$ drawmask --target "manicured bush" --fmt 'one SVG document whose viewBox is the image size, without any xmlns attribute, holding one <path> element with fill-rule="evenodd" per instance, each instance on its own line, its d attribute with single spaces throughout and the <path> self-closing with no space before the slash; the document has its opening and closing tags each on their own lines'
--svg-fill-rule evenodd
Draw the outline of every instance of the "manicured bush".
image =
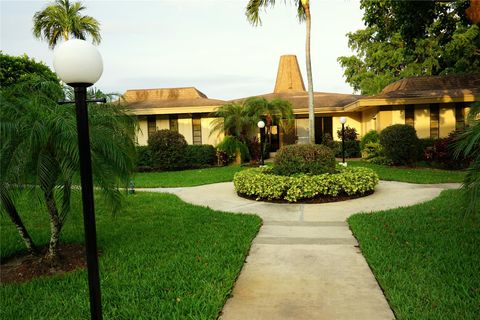
<svg viewBox="0 0 480 320">
<path fill-rule="evenodd" d="M 148 146 L 138 146 L 136 147 L 137 157 L 137 167 L 145 167 L 150 166 L 152 165 L 151 160 L 151 154 L 150 150 Z"/>
<path fill-rule="evenodd" d="M 217 150 L 225 152 L 228 158 L 228 163 L 232 162 L 236 158 L 237 151 L 240 152 L 242 162 L 249 160 L 249 154 L 247 146 L 242 142 L 236 138 L 232 136 L 225 136 L 223 140 L 217 146 Z"/>
<path fill-rule="evenodd" d="M 282 147 L 277 153 L 274 161 L 275 163 L 274 170 L 275 174 L 288 176 L 300 173 L 311 174 L 333 173 L 335 170 L 335 157 L 331 149 L 322 145 L 304 144 L 306 145 L 290 145 Z"/>
<path fill-rule="evenodd" d="M 186 154 L 185 167 L 190 168 L 201 168 L 210 166 L 215 164 L 216 160 L 216 152 L 215 148 L 211 145 L 187 145 Z"/>
<path fill-rule="evenodd" d="M 455 149 L 455 145 L 461 132 L 451 132 L 448 137 L 436 140 L 433 144 L 431 154 L 431 160 L 434 166 L 444 169 L 463 169 L 468 167 L 472 159 L 468 158 L 467 159 L 459 157 L 457 160 L 454 155 Z"/>
<path fill-rule="evenodd" d="M 345 157 L 348 158 L 354 158 L 359 157 L 361 156 L 360 149 L 359 141 L 355 140 L 346 140 L 345 143 Z M 343 142 L 339 141 L 334 142 L 337 144 L 336 152 L 335 156 L 339 158 L 343 157 L 342 150 L 342 143 Z"/>
<path fill-rule="evenodd" d="M 185 168 L 186 164 L 187 143 L 183 135 L 182 135 L 177 132 L 169 130 L 160 130 L 150 135 L 148 142 L 152 158 L 152 166 L 158 170 L 176 170 Z"/>
<path fill-rule="evenodd" d="M 396 124 L 385 128 L 380 134 L 380 143 L 384 149 L 385 155 L 388 158 L 396 165 L 411 165 L 417 160 L 420 145 L 419 144 L 419 140 L 416 134 L 414 127 L 407 125 Z"/>
<path fill-rule="evenodd" d="M 379 142 L 370 142 L 365 145 L 363 150 L 362 151 L 362 159 L 367 160 L 367 161 L 378 157 L 384 156 L 384 153 L 383 148 Z"/>
<path fill-rule="evenodd" d="M 343 194 L 351 196 L 356 195 L 361 195 L 373 191 L 379 180 L 378 175 L 371 169 L 359 167 L 355 168 L 340 168 L 338 173 L 326 173 L 318 175 L 308 175 L 302 174 L 294 176 L 273 175 L 273 169 L 269 167 L 261 167 L 242 171 L 235 174 L 234 179 L 235 188 L 238 193 L 245 196 L 254 197 L 258 200 L 285 200 L 290 202 L 294 202 L 304 199 L 311 199 L 320 196 L 337 196 Z"/>
<path fill-rule="evenodd" d="M 361 138 L 360 143 L 360 149 L 362 153 L 363 153 L 365 146 L 369 143 L 378 143 L 380 142 L 380 138 L 378 132 L 375 130 L 371 130 L 368 132 Z"/>
</svg>

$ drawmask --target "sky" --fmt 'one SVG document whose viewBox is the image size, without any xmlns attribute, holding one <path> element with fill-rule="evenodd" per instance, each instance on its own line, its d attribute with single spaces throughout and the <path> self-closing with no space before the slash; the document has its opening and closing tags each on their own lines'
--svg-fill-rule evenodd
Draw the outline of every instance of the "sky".
<svg viewBox="0 0 480 320">
<path fill-rule="evenodd" d="M 87 1 L 81 1 L 87 7 L 83 14 L 92 16 L 101 23 L 102 41 L 98 48 L 103 58 L 104 66 L 103 76 L 94 86 L 105 92 L 123 93 L 128 89 L 187 87 L 194 86 L 209 97 L 226 100 L 273 92 L 280 55 L 293 54 L 297 56 L 306 87 L 305 48 L 305 24 L 300 24 L 296 16 L 296 8 L 287 1 L 278 0 L 275 7 L 261 13 L 263 25 L 255 27 L 248 22 L 244 13 L 247 0 L 168 0 L 134 1 L 117 0 Z M 311 4 L 312 18 L 311 50 L 314 90 L 320 92 L 353 93 L 353 89 L 344 81 L 342 68 L 337 61 L 338 56 L 351 55 L 346 34 L 364 27 L 358 0 L 312 0 Z M 11 55 L 25 54 L 52 67 L 53 51 L 48 48 L 47 42 L 35 39 L 32 34 L 32 18 L 34 13 L 44 8 L 49 1 L 0 0 L 0 50 Z"/>
</svg>

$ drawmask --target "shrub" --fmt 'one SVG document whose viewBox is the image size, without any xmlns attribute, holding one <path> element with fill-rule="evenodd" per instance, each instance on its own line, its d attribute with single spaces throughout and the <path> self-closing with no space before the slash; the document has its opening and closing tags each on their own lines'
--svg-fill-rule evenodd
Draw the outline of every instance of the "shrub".
<svg viewBox="0 0 480 320">
<path fill-rule="evenodd" d="M 149 146 L 152 158 L 152 166 L 158 170 L 176 170 L 185 168 L 186 164 L 186 155 L 187 143 L 183 135 L 182 135 L 177 132 L 169 130 L 160 130 L 149 136 L 148 145 Z"/>
<path fill-rule="evenodd" d="M 282 147 L 277 153 L 275 160 L 274 172 L 279 175 L 285 175 L 287 176 L 299 173 L 312 174 L 333 173 L 335 170 L 335 157 L 331 149 L 322 145 L 304 144 L 306 145 L 290 145 Z"/>
<path fill-rule="evenodd" d="M 187 145 L 186 152 L 186 158 L 185 162 L 186 162 L 185 166 L 189 168 L 201 168 L 210 166 L 216 163 L 216 152 L 215 148 L 211 145 Z"/>
<path fill-rule="evenodd" d="M 433 159 L 433 148 L 436 141 L 436 139 L 426 138 L 421 138 L 423 139 L 419 139 L 419 153 L 417 159 L 421 160 L 420 159 L 428 161 L 432 161 Z"/>
<path fill-rule="evenodd" d="M 345 157 L 348 158 L 353 158 L 361 156 L 360 152 L 360 148 L 359 141 L 353 140 L 346 140 L 345 143 Z M 338 144 L 337 145 L 336 152 L 335 156 L 340 158 L 343 156 L 342 151 L 342 141 L 338 141 L 334 143 Z"/>
<path fill-rule="evenodd" d="M 467 159 L 464 158 L 456 159 L 454 155 L 455 145 L 461 132 L 458 131 L 450 133 L 448 137 L 436 140 L 433 144 L 431 151 L 431 160 L 435 166 L 445 169 L 462 169 L 468 167 L 472 159 L 467 158 Z"/>
<path fill-rule="evenodd" d="M 362 159 L 369 160 L 379 157 L 384 156 L 384 153 L 383 148 L 379 142 L 370 142 L 365 145 L 363 150 L 362 153 Z"/>
<path fill-rule="evenodd" d="M 261 157 L 261 145 L 257 137 L 252 138 L 254 139 L 247 140 L 247 145 L 250 156 L 250 161 L 257 163 L 260 161 Z"/>
<path fill-rule="evenodd" d="M 151 152 L 149 147 L 147 146 L 138 146 L 136 147 L 137 159 L 137 167 L 149 167 L 152 165 L 151 158 Z"/>
<path fill-rule="evenodd" d="M 371 130 L 368 132 L 361 138 L 360 143 L 360 149 L 362 152 L 363 153 L 365 146 L 369 143 L 379 143 L 380 141 L 379 135 L 377 131 L 375 130 Z"/>
<path fill-rule="evenodd" d="M 227 156 L 227 161 L 228 163 L 232 162 L 235 158 L 238 150 L 240 153 L 242 162 L 249 160 L 249 154 L 247 146 L 242 142 L 236 138 L 232 136 L 225 136 L 223 140 L 217 145 L 217 149 L 224 152 Z"/>
<path fill-rule="evenodd" d="M 345 141 L 353 141 L 357 140 L 358 134 L 356 129 L 348 126 L 349 125 L 345 126 Z M 342 140 L 342 130 L 340 129 L 338 130 L 337 131 L 337 135 L 338 139 Z"/>
<path fill-rule="evenodd" d="M 340 169 L 340 172 L 335 174 L 327 173 L 316 175 L 309 175 L 285 176 L 272 174 L 274 169 L 267 167 L 262 167 L 241 171 L 235 174 L 234 179 L 235 188 L 238 193 L 243 195 L 256 197 L 257 200 L 265 199 L 270 200 L 286 200 L 290 202 L 294 202 L 304 199 L 310 199 L 320 196 L 338 196 L 339 194 L 356 195 L 361 195 L 373 191 L 379 180 L 378 176 L 372 169 L 358 167 L 346 168 Z"/>
<path fill-rule="evenodd" d="M 412 165 L 417 159 L 419 148 L 419 140 L 416 134 L 414 127 L 407 125 L 396 124 L 385 128 L 380 134 L 380 143 L 384 149 L 385 155 L 388 158 L 396 165 Z"/>
</svg>

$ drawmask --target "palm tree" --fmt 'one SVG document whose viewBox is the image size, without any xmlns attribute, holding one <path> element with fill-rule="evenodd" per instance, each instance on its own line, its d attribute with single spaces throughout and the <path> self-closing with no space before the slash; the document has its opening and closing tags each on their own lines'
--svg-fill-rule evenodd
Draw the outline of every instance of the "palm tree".
<svg viewBox="0 0 480 320">
<path fill-rule="evenodd" d="M 33 19 L 34 24 L 33 31 L 34 36 L 39 39 L 43 39 L 47 40 L 51 49 L 53 49 L 61 38 L 66 41 L 72 36 L 74 38 L 85 40 L 87 35 L 91 36 L 94 43 L 98 44 L 101 40 L 100 31 L 100 25 L 97 20 L 89 16 L 80 15 L 82 10 L 87 9 L 79 2 L 72 3 L 68 0 L 55 0 L 55 2 L 47 6 L 42 10 L 35 13 Z"/>
<path fill-rule="evenodd" d="M 9 101 L 1 107 L 2 127 L 4 122 L 15 126 L 16 138 L 2 141 L 2 159 L 8 150 L 15 150 L 10 155 L 9 180 L 5 181 L 7 186 L 32 185 L 34 192 L 40 192 L 49 214 L 51 235 L 47 255 L 48 260 L 58 258 L 59 236 L 70 208 L 70 202 L 73 181 L 78 177 L 79 161 L 75 113 L 72 105 L 58 105 L 57 101 L 63 97 L 63 91 L 58 83 L 36 78 L 2 90 L 2 101 Z M 89 108 L 89 117 L 91 133 L 92 167 L 95 185 L 100 188 L 114 211 L 118 209 L 122 198 L 119 188 L 127 186 L 133 167 L 135 148 L 134 144 L 135 120 L 124 112 L 120 106 L 92 104 Z"/>
<path fill-rule="evenodd" d="M 471 214 L 475 217 L 475 215 L 480 213 L 480 131 L 480 103 L 477 103 L 471 107 L 468 116 L 468 121 L 469 125 L 462 134 L 460 134 L 455 145 L 455 157 L 457 158 L 462 157 L 473 160 L 472 163 L 468 169 L 463 182 L 463 188 L 467 193 L 469 197 L 469 204 L 467 210 L 467 212 Z"/>
<path fill-rule="evenodd" d="M 246 136 L 251 129 L 255 127 L 258 120 L 258 114 L 251 109 L 245 107 L 245 103 L 240 104 L 235 102 L 223 105 L 217 108 L 218 109 L 210 114 L 215 118 L 212 123 L 212 129 L 211 134 L 215 132 L 233 136 L 241 140 Z"/>
<path fill-rule="evenodd" d="M 311 63 L 310 46 L 311 22 L 311 15 L 310 11 L 309 0 L 294 0 L 297 10 L 297 15 L 300 22 L 306 21 L 306 63 L 308 88 L 309 127 L 309 140 L 313 145 L 315 142 L 315 125 L 314 121 L 315 117 L 314 110 L 314 103 L 313 84 Z M 262 8 L 267 8 L 275 5 L 275 0 L 249 0 L 246 9 L 246 14 L 247 18 L 255 27 L 262 23 L 258 12 Z"/>
<path fill-rule="evenodd" d="M 265 120 L 265 127 L 268 138 L 269 143 L 271 143 L 272 130 L 272 126 L 277 125 L 284 129 L 284 125 L 289 123 L 287 121 L 293 119 L 293 112 L 292 107 L 290 102 L 278 98 L 271 101 L 266 100 L 265 98 L 260 98 L 255 97 L 244 100 L 244 106 L 248 112 L 246 113 L 252 114 L 255 120 L 253 125 L 256 126 L 256 120 L 264 116 Z"/>
</svg>

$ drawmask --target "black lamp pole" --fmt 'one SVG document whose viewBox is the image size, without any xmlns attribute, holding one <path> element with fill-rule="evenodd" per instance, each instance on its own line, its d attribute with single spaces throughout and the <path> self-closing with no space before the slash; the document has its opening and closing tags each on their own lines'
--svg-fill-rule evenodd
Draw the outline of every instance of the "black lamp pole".
<svg viewBox="0 0 480 320">
<path fill-rule="evenodd" d="M 78 139 L 82 196 L 86 251 L 88 278 L 90 297 L 90 311 L 92 320 L 102 320 L 102 315 L 101 296 L 97 248 L 93 190 L 91 156 L 90 145 L 86 88 L 92 84 L 75 83 L 70 85 L 74 88 Z"/>
<path fill-rule="evenodd" d="M 345 134 L 344 123 L 342 123 L 342 162 L 344 165 L 345 161 Z"/>
<path fill-rule="evenodd" d="M 264 165 L 264 128 L 260 128 L 260 139 L 261 155 L 261 165 Z"/>
</svg>

